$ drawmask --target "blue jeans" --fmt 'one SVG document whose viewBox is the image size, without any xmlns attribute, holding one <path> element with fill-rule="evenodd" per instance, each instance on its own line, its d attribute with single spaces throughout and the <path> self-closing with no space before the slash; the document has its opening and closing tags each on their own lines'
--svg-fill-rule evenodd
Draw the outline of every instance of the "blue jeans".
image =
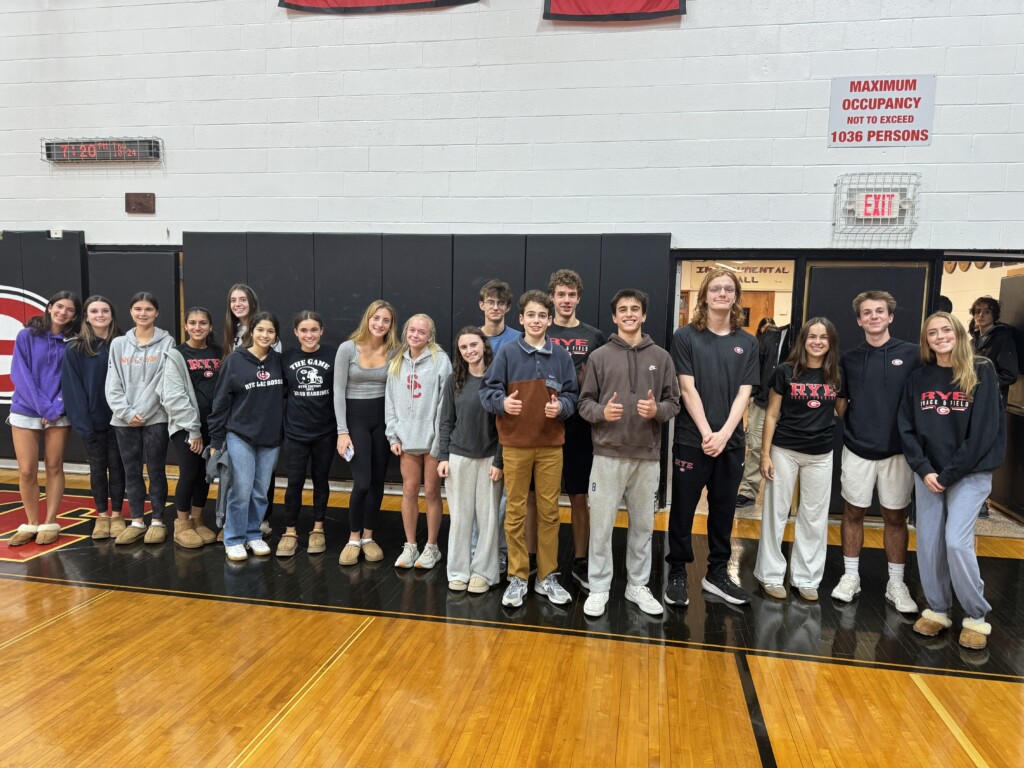
<svg viewBox="0 0 1024 768">
<path fill-rule="evenodd" d="M 224 530 L 224 542 L 226 546 L 238 545 L 261 538 L 260 524 L 268 504 L 268 491 L 279 452 L 281 447 L 256 447 L 232 432 L 227 432 L 226 446 L 232 465 L 232 480 L 228 492 L 226 516 Z"/>
</svg>

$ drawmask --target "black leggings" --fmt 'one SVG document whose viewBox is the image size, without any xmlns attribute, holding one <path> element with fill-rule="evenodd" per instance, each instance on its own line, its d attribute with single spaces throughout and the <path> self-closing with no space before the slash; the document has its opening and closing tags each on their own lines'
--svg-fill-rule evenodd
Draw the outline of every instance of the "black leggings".
<svg viewBox="0 0 1024 768">
<path fill-rule="evenodd" d="M 93 433 L 91 437 L 82 437 L 86 447 L 90 472 L 90 483 L 96 511 L 105 514 L 108 510 L 108 498 L 110 502 L 109 510 L 120 515 L 125 495 L 125 472 L 118 446 L 117 440 L 113 427 Z"/>
<path fill-rule="evenodd" d="M 306 474 L 307 465 L 311 463 L 311 477 L 313 485 L 313 500 L 314 520 L 321 523 L 325 518 L 329 495 L 329 483 L 328 476 L 335 453 L 337 440 L 335 433 L 326 436 L 309 441 L 300 441 L 286 436 L 283 445 L 287 478 L 287 487 L 285 495 L 286 523 L 287 527 L 295 527 L 302 505 L 302 495 Z"/>
<path fill-rule="evenodd" d="M 182 429 L 171 437 L 175 444 L 178 456 L 179 476 L 175 494 L 175 507 L 178 512 L 189 513 L 193 507 L 204 508 L 207 502 L 210 485 L 206 480 L 206 463 L 201 454 L 193 453 L 189 448 L 188 432 Z M 202 437 L 204 445 L 209 444 L 208 432 L 203 428 Z"/>
<path fill-rule="evenodd" d="M 350 463 L 353 477 L 353 486 L 349 505 L 351 533 L 359 533 L 363 530 L 374 530 L 376 520 L 383 498 L 386 471 L 391 454 L 389 443 L 385 434 L 384 397 L 364 400 L 346 398 L 347 421 L 355 455 Z"/>
<path fill-rule="evenodd" d="M 142 470 L 145 463 L 149 476 L 149 492 L 154 518 L 162 520 L 168 492 L 168 485 L 166 477 L 166 458 L 169 439 L 166 422 L 140 427 L 114 427 L 121 456 L 125 468 L 127 496 L 133 520 L 143 518 L 146 488 Z"/>
</svg>

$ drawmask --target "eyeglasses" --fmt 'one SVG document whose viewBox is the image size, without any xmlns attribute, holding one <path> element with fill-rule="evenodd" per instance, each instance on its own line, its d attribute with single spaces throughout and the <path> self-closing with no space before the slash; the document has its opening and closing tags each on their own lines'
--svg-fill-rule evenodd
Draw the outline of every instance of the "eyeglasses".
<svg viewBox="0 0 1024 768">
<path fill-rule="evenodd" d="M 718 293 L 735 294 L 736 292 L 735 286 L 710 286 L 708 289 L 708 293 L 716 294 Z"/>
<path fill-rule="evenodd" d="M 484 306 L 490 309 L 503 309 L 507 307 L 507 303 L 502 301 L 490 300 L 484 300 Z"/>
</svg>

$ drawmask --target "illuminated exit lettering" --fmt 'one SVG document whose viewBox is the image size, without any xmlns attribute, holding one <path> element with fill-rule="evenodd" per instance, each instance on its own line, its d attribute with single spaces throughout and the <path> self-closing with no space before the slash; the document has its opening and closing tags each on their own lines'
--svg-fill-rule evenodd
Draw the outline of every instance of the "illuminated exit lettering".
<svg viewBox="0 0 1024 768">
<path fill-rule="evenodd" d="M 864 219 L 893 218 L 899 216 L 900 196 L 896 193 L 859 193 L 856 198 L 854 209 L 855 217 Z"/>
</svg>

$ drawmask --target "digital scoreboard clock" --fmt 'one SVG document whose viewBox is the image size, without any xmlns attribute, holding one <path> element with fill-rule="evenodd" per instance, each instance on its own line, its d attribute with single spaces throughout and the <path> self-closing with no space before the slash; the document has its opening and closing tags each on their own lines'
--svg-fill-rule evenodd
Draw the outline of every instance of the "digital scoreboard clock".
<svg viewBox="0 0 1024 768">
<path fill-rule="evenodd" d="M 162 140 L 158 138 L 103 138 L 99 139 L 77 139 L 43 140 L 43 160 L 54 163 L 66 163 L 73 164 L 118 162 L 159 162 L 162 158 Z"/>
</svg>

